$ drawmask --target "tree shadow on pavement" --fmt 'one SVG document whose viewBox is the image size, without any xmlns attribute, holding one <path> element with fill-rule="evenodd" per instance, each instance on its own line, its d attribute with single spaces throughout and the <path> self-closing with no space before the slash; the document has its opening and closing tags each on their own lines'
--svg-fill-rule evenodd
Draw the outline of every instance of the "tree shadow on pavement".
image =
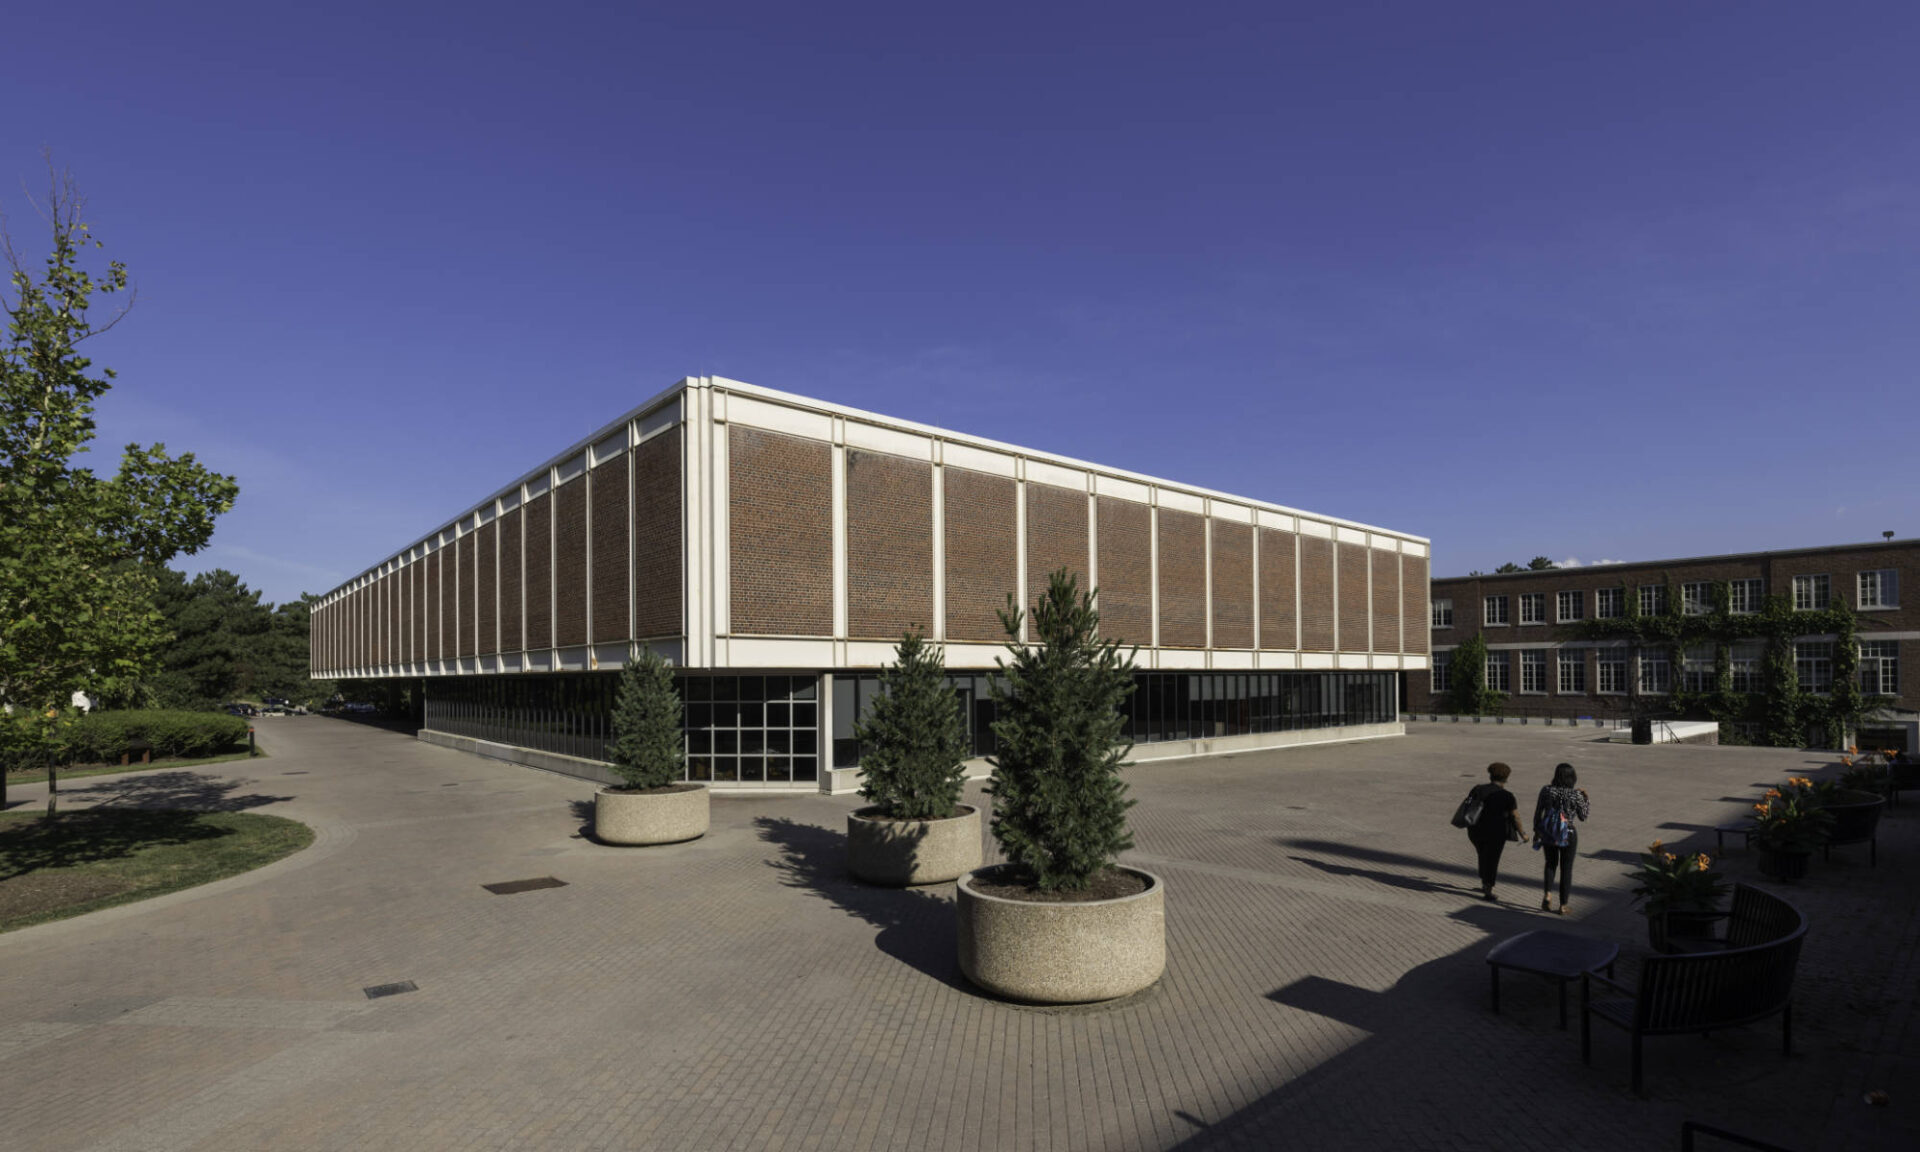
<svg viewBox="0 0 1920 1152">
<path fill-rule="evenodd" d="M 761 817 L 755 821 L 760 837 L 780 850 L 780 856 L 768 861 L 786 886 L 811 892 L 831 902 L 833 906 L 880 929 L 875 941 L 880 950 L 912 968 L 970 995 L 981 994 L 959 972 L 954 905 L 944 894 L 945 886 L 922 888 L 887 888 L 864 884 L 846 872 L 846 837 L 840 832 L 787 818 Z"/>
<path fill-rule="evenodd" d="M 222 777 L 190 771 L 169 771 L 133 777 L 98 778 L 83 787 L 61 789 L 61 797 L 90 807 L 118 809 L 181 809 L 204 812 L 214 811 L 231 812 L 248 810 L 295 799 L 287 795 L 271 795 L 257 792 L 241 793 L 239 789 L 257 783 L 251 779 Z"/>
<path fill-rule="evenodd" d="M 1477 881 L 1472 887 L 1462 883 L 1437 882 L 1419 877 L 1378 870 L 1358 868 L 1330 863 L 1305 856 L 1296 855 L 1289 858 L 1329 875 L 1357 877 L 1387 886 L 1411 891 L 1452 894 L 1478 893 Z"/>
</svg>

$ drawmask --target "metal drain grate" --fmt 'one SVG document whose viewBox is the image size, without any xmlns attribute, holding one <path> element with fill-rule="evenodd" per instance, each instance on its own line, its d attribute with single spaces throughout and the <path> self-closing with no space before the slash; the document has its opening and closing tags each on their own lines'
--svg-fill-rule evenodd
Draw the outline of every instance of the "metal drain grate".
<svg viewBox="0 0 1920 1152">
<path fill-rule="evenodd" d="M 416 983 L 410 980 L 366 987 L 363 991 L 368 999 L 375 999 L 414 991 L 418 990 Z"/>
<path fill-rule="evenodd" d="M 566 882 L 550 877 L 545 877 L 507 882 L 484 884 L 483 888 L 496 895 L 509 895 L 534 890 L 566 886 Z"/>
<path fill-rule="evenodd" d="M 283 772 L 282 775 L 301 775 L 310 774 L 308 770 L 294 770 Z"/>
</svg>

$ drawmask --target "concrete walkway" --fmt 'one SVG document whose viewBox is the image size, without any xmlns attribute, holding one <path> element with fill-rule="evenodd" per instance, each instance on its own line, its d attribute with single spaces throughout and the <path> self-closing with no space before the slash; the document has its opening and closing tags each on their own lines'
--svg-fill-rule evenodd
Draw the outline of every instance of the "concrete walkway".
<svg viewBox="0 0 1920 1152">
<path fill-rule="evenodd" d="M 1778 1025 L 1648 1042 L 1648 1098 L 1629 1094 L 1625 1039 L 1600 1030 L 1593 1068 L 1580 1065 L 1577 1033 L 1556 1030 L 1551 985 L 1516 975 L 1503 982 L 1503 1016 L 1490 1014 L 1484 952 L 1501 937 L 1543 925 L 1622 939 L 1628 979 L 1645 944 L 1623 873 L 1639 847 L 1737 817 L 1761 787 L 1826 759 L 1780 750 L 1609 746 L 1583 730 L 1416 724 L 1406 739 L 1133 768 L 1135 861 L 1167 879 L 1170 969 L 1158 987 L 1120 1006 L 1054 1012 L 995 1003 L 968 987 L 955 967 L 950 888 L 896 893 L 852 884 L 840 869 L 846 797 L 716 798 L 712 834 L 693 845 L 620 851 L 580 838 L 590 785 L 425 745 L 387 731 L 316 717 L 261 722 L 265 761 L 76 781 L 62 801 L 268 810 L 310 822 L 320 835 L 311 849 L 257 872 L 150 902 L 0 936 L 0 1146 L 25 1149 L 920 1148 L 992 1149 L 1293 1148 L 1676 1148 L 1682 1118 L 1707 1120 L 1797 1149 L 1920 1145 L 1916 1012 L 1920 804 L 1888 814 L 1877 870 L 1850 848 L 1787 893 L 1814 918 L 1800 976 L 1795 1058 L 1780 1057 Z M 1524 804 L 1562 758 L 1576 763 L 1596 809 L 1583 829 L 1575 907 L 1566 919 L 1538 913 L 1538 855 L 1512 845 L 1500 906 L 1476 900 L 1471 851 L 1446 816 L 1491 758 L 1511 762 Z M 567 886 L 498 897 L 480 885 L 548 875 Z M 418 990 L 370 1000 L 364 988 L 406 981 Z M 1860 1103 L 1872 1087 L 1893 1093 L 1889 1108 Z M 1731 858 L 1732 878 L 1751 878 L 1751 860 Z"/>
</svg>

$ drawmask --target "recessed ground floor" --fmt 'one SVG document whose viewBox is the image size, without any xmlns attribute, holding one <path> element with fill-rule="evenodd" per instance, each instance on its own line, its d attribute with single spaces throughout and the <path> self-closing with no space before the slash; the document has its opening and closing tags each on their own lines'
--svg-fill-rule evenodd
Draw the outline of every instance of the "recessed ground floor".
<svg viewBox="0 0 1920 1152">
<path fill-rule="evenodd" d="M 855 725 L 880 692 L 880 677 L 872 672 L 774 670 L 748 673 L 684 671 L 675 678 L 685 707 L 686 778 L 724 790 L 854 791 L 861 754 Z M 1140 672 L 1124 710 L 1125 732 L 1135 761 L 1200 756 L 1282 746 L 1399 736 L 1399 675 L 1380 671 L 1309 671 L 1305 672 Z M 594 780 L 613 780 L 606 766 L 618 672 L 551 675 L 450 677 L 424 680 L 422 739 Z M 967 729 L 973 775 L 985 775 L 996 746 L 992 670 L 959 671 L 947 677 Z"/>
</svg>

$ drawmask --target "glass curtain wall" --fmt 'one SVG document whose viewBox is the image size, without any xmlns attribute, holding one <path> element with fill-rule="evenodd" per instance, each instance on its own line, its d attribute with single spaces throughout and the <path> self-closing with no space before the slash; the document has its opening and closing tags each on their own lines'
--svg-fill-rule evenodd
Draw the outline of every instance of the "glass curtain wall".
<svg viewBox="0 0 1920 1152">
<path fill-rule="evenodd" d="M 1207 673 L 1136 673 L 1136 689 L 1126 704 L 1125 738 L 1139 744 L 1390 722 L 1398 719 L 1394 672 Z M 855 717 L 865 714 L 880 689 L 877 675 L 840 675 L 834 677 L 833 763 L 836 768 L 858 767 L 859 747 L 853 733 Z M 959 675 L 947 677 L 963 710 L 973 756 L 993 755 L 995 710 L 986 675 Z"/>
<path fill-rule="evenodd" d="M 686 709 L 687 779 L 717 783 L 782 785 L 818 781 L 817 676 L 729 676 L 683 675 L 675 677 Z M 594 761 L 608 761 L 617 672 L 566 675 L 478 677 L 426 681 L 425 728 Z"/>
</svg>

